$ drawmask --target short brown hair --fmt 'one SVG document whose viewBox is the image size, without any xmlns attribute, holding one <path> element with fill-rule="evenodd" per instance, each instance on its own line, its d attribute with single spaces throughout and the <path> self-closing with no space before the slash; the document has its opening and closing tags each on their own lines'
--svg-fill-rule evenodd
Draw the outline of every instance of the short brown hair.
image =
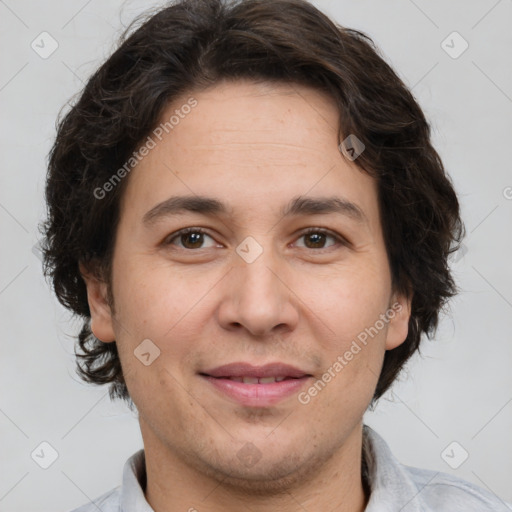
<svg viewBox="0 0 512 512">
<path fill-rule="evenodd" d="M 48 217 L 45 225 L 44 269 L 61 303 L 84 319 L 76 350 L 78 372 L 84 380 L 98 384 L 110 383 L 110 396 L 130 400 L 115 343 L 102 343 L 90 330 L 90 314 L 85 284 L 79 271 L 79 263 L 96 264 L 99 274 L 110 284 L 112 254 L 119 217 L 119 205 L 128 177 L 100 200 L 94 194 L 133 153 L 158 122 L 166 106 L 179 95 L 215 84 L 221 80 L 248 79 L 310 86 L 334 98 L 339 110 L 339 141 L 353 133 L 366 147 L 355 163 L 377 180 L 383 230 L 394 289 L 413 297 L 407 340 L 397 348 L 387 351 L 372 403 L 388 389 L 405 363 L 418 348 L 423 333 L 430 337 L 437 327 L 439 311 L 456 290 L 448 264 L 448 255 L 457 249 L 464 232 L 455 191 L 430 140 L 430 126 L 410 91 L 381 56 L 370 38 L 362 33 L 336 24 L 304 0 L 179 0 L 148 18 L 136 20 L 122 35 L 118 48 L 89 79 L 78 100 L 59 123 L 56 139 L 50 153 L 46 190 Z"/>
</svg>

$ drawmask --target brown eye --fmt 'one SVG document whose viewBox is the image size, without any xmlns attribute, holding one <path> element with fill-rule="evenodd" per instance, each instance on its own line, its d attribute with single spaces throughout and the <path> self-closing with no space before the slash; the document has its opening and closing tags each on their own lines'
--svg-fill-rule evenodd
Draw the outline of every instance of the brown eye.
<svg viewBox="0 0 512 512">
<path fill-rule="evenodd" d="M 205 237 L 209 238 L 213 240 L 205 231 L 200 228 L 186 228 L 176 233 L 166 241 L 167 245 L 178 245 L 178 247 L 185 249 L 202 249 L 208 247 L 202 247 L 205 241 Z M 175 244 L 174 241 L 177 241 L 181 244 Z"/>
<path fill-rule="evenodd" d="M 329 247 L 325 247 L 326 240 L 330 238 L 339 243 L 343 243 L 343 239 L 340 237 L 330 232 L 323 229 L 313 228 L 306 232 L 301 235 L 300 238 L 304 238 L 305 242 L 305 247 L 309 249 L 324 249 Z M 332 246 L 337 244 L 331 244 Z"/>
<path fill-rule="evenodd" d="M 325 244 L 325 240 L 327 235 L 323 233 L 312 233 L 305 235 L 306 245 L 309 248 L 319 248 L 320 245 L 322 249 L 324 244 Z M 312 247 L 308 245 L 307 241 L 311 242 Z"/>
</svg>

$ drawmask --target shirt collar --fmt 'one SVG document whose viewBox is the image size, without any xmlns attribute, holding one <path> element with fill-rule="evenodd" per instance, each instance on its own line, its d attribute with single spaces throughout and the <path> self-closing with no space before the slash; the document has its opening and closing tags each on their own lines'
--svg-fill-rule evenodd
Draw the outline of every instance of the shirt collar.
<svg viewBox="0 0 512 512">
<path fill-rule="evenodd" d="M 144 491 L 146 486 L 146 471 L 144 451 L 145 450 L 141 449 L 129 458 L 126 462 L 123 469 L 123 475 L 120 502 L 121 506 L 120 509 L 124 512 L 154 512 L 153 508 L 149 505 L 144 495 Z"/>
<path fill-rule="evenodd" d="M 387 444 L 381 436 L 369 426 L 363 424 L 363 452 L 368 468 L 369 483 L 371 494 L 365 512 L 395 512 L 399 510 L 403 512 L 425 512 L 429 510 L 423 506 L 417 497 L 420 491 L 402 464 L 395 458 Z"/>
</svg>

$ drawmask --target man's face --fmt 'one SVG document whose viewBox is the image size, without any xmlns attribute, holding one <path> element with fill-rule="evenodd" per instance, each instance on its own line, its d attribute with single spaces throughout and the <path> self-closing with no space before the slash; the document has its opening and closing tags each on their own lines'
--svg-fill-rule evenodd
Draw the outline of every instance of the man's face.
<svg viewBox="0 0 512 512">
<path fill-rule="evenodd" d="M 189 112 L 159 141 L 131 172 L 124 192 L 113 260 L 113 290 L 115 314 L 94 295 L 94 282 L 88 282 L 93 332 L 105 342 L 116 340 L 129 392 L 138 409 L 144 441 L 198 471 L 223 479 L 267 482 L 307 475 L 352 443 L 375 390 L 385 351 L 401 344 L 407 335 L 408 303 L 392 292 L 390 271 L 383 238 L 375 181 L 339 153 L 337 134 L 338 112 L 329 98 L 302 86 L 221 83 L 203 92 L 186 95 L 167 109 L 161 120 L 168 120 L 176 109 Z M 206 377 L 209 370 L 237 361 L 257 366 L 278 362 L 293 366 L 308 376 L 288 384 L 247 384 Z M 184 196 L 212 198 L 226 206 L 223 212 L 174 211 L 161 206 L 167 199 Z M 284 214 L 297 198 L 312 200 L 339 199 L 340 209 L 329 212 L 300 208 Z M 176 235 L 182 228 L 201 228 L 205 234 Z M 194 109 L 180 109 L 191 95 L 198 101 Z M 263 386 L 273 386 L 274 398 L 263 392 Z M 309 390 L 320 379 L 316 393 Z"/>
</svg>

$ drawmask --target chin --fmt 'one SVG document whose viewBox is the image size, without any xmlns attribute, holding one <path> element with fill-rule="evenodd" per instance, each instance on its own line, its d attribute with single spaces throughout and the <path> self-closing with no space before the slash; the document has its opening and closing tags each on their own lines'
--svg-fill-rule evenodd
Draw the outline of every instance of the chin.
<svg viewBox="0 0 512 512">
<path fill-rule="evenodd" d="M 286 495 L 289 499 L 289 493 L 304 486 L 304 483 L 310 481 L 318 471 L 322 468 L 333 453 L 333 450 L 327 447 L 324 451 L 313 451 L 310 459 L 304 450 L 294 454 L 277 453 L 270 447 L 266 455 L 261 452 L 261 457 L 256 462 L 240 460 L 237 456 L 233 458 L 221 461 L 217 458 L 213 462 L 208 462 L 203 459 L 204 465 L 196 468 L 207 476 L 217 481 L 220 487 L 225 489 L 234 494 L 271 497 L 269 496 Z M 202 459 L 196 458 L 196 463 Z"/>
</svg>

